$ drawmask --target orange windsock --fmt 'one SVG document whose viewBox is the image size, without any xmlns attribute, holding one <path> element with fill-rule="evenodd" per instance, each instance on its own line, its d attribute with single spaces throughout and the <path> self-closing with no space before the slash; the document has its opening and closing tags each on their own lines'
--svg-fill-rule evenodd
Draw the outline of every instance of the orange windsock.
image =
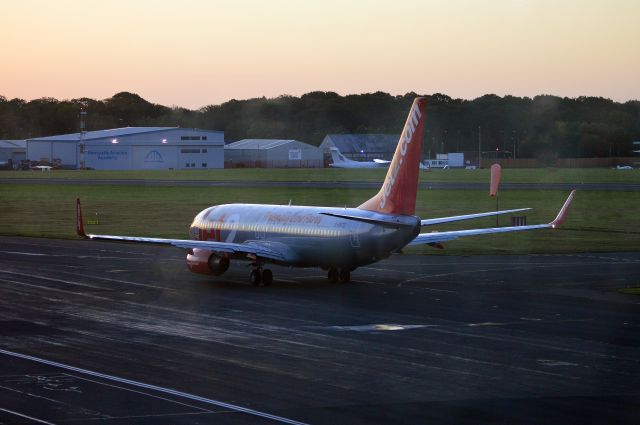
<svg viewBox="0 0 640 425">
<path fill-rule="evenodd" d="M 498 193 L 498 189 L 501 177 L 501 167 L 498 163 L 491 165 L 491 170 L 490 195 L 491 197 L 495 197 Z"/>
</svg>

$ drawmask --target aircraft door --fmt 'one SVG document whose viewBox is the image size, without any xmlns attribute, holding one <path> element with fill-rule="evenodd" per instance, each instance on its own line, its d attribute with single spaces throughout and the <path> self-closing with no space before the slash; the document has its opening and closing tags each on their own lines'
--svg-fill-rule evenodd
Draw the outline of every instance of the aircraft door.
<svg viewBox="0 0 640 425">
<path fill-rule="evenodd" d="M 259 223 L 258 224 L 255 230 L 255 234 L 254 236 L 256 240 L 265 240 L 266 238 L 266 226 L 263 222 Z"/>
</svg>

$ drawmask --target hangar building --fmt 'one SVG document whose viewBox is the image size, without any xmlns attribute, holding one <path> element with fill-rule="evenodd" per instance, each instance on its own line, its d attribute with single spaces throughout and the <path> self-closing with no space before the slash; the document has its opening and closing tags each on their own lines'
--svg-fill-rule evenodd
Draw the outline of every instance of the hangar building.
<svg viewBox="0 0 640 425">
<path fill-rule="evenodd" d="M 26 141 L 22 140 L 0 140 L 0 165 L 6 164 L 7 166 L 10 162 L 14 167 L 21 161 L 26 159 Z"/>
<path fill-rule="evenodd" d="M 244 139 L 225 146 L 225 166 L 231 168 L 319 168 L 324 166 L 322 149 L 299 141 L 293 140 L 255 139 Z"/>
<path fill-rule="evenodd" d="M 102 170 L 174 169 L 207 169 L 224 167 L 224 132 L 176 127 L 126 127 L 122 128 L 85 132 L 84 137 L 84 159 L 86 168 Z M 80 133 L 62 135 L 30 139 L 26 140 L 28 160 L 60 162 L 64 168 L 79 168 L 81 159 L 80 144 Z"/>
<path fill-rule="evenodd" d="M 337 147 L 343 155 L 348 158 L 359 161 L 370 161 L 374 159 L 381 159 L 390 160 L 396 148 L 400 135 L 386 134 L 328 134 L 320 145 L 326 157 L 330 157 L 330 147 Z"/>
</svg>

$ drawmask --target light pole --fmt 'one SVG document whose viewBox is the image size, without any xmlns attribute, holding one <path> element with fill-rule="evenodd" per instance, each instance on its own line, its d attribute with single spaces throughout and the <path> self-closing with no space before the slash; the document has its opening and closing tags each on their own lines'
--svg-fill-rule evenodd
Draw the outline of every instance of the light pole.
<svg viewBox="0 0 640 425">
<path fill-rule="evenodd" d="M 79 167 L 82 171 L 86 168 L 85 161 L 85 135 L 86 133 L 85 120 L 87 113 L 83 105 L 80 112 L 80 124 L 79 147 L 79 152 L 80 156 L 79 161 Z"/>
<path fill-rule="evenodd" d="M 482 154 L 481 145 L 481 126 L 478 126 L 478 169 L 482 168 L 481 167 L 481 158 Z"/>
</svg>

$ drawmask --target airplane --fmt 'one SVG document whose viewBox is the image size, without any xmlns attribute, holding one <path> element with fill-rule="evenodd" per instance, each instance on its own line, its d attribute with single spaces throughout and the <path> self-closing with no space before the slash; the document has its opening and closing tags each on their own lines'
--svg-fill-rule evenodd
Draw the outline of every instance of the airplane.
<svg viewBox="0 0 640 425">
<path fill-rule="evenodd" d="M 346 158 L 340 151 L 337 147 L 331 147 L 330 150 L 333 162 L 330 164 L 330 167 L 339 168 L 377 168 L 388 167 L 391 161 L 379 159 L 375 159 L 372 161 L 357 161 Z"/>
<path fill-rule="evenodd" d="M 391 161 L 376 158 L 369 162 L 363 161 L 357 161 L 346 158 L 336 147 L 330 147 L 333 162 L 328 166 L 335 168 L 379 168 L 388 167 Z M 430 170 L 430 166 L 426 165 L 422 162 L 419 162 L 419 168 L 422 170 Z"/>
<path fill-rule="evenodd" d="M 414 100 L 386 177 L 379 192 L 356 208 L 257 204 L 227 204 L 208 207 L 197 214 L 189 229 L 190 239 L 168 239 L 109 235 L 85 234 L 80 201 L 76 204 L 76 229 L 79 236 L 89 239 L 170 245 L 187 251 L 186 264 L 192 272 L 219 276 L 228 270 L 231 260 L 249 261 L 251 266 L 250 281 L 253 285 L 270 285 L 273 281 L 273 272 L 264 266 L 272 264 L 300 267 L 320 267 L 326 271 L 330 282 L 350 282 L 352 270 L 384 259 L 408 246 L 425 244 L 440 248 L 442 243 L 467 236 L 559 227 L 564 220 L 576 191 L 571 192 L 555 219 L 545 224 L 421 233 L 421 227 L 528 210 L 524 208 L 429 219 L 422 219 L 414 214 L 419 176 L 419 162 L 422 146 L 426 99 L 421 97 Z"/>
</svg>

